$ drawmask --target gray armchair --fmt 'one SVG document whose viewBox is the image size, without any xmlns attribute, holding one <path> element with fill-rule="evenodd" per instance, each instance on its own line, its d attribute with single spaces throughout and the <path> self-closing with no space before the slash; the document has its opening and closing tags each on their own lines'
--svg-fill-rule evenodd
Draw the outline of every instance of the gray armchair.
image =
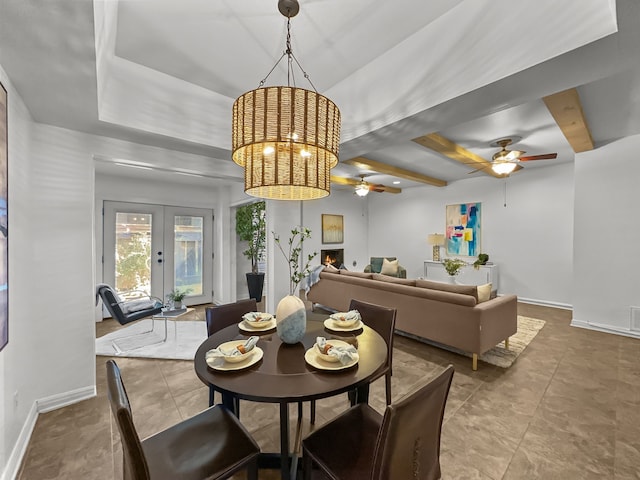
<svg viewBox="0 0 640 480">
<path fill-rule="evenodd" d="M 395 261 L 398 259 L 396 257 L 370 257 L 370 264 L 365 267 L 364 272 L 367 273 L 381 273 L 382 268 L 383 264 L 383 259 L 386 259 L 388 261 Z M 395 277 L 400 278 L 406 278 L 406 269 L 398 264 L 396 274 L 385 272 L 384 274 Z"/>
</svg>

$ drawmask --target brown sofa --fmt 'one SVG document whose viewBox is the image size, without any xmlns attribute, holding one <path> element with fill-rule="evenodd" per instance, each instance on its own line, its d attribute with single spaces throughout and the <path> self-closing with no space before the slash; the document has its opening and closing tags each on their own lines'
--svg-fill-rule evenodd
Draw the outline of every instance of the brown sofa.
<svg viewBox="0 0 640 480">
<path fill-rule="evenodd" d="M 312 286 L 307 294 L 307 300 L 339 311 L 347 311 L 351 298 L 397 309 L 396 330 L 472 353 L 473 370 L 477 369 L 477 357 L 504 340 L 508 349 L 508 338 L 517 332 L 517 295 L 505 295 L 478 302 L 478 287 L 455 285 L 424 280 L 399 279 L 384 275 L 341 270 L 337 272 L 324 271 L 320 273 L 319 281 Z M 486 295 L 481 290 L 480 301 Z"/>
</svg>

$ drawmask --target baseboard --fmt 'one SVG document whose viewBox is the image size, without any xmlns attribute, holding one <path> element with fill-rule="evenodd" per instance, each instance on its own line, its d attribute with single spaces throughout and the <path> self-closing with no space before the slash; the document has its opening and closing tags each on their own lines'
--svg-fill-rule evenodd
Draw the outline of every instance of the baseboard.
<svg viewBox="0 0 640 480">
<path fill-rule="evenodd" d="M 15 480 L 18 476 L 20 467 L 25 454 L 38 417 L 37 402 L 34 401 L 21 430 L 15 445 L 9 457 L 6 465 L 1 476 L 1 480 Z"/>
<path fill-rule="evenodd" d="M 43 398 L 36 401 L 38 413 L 43 413 L 63 407 L 87 399 L 94 397 L 97 394 L 95 386 L 88 386 L 75 390 Z"/>
<path fill-rule="evenodd" d="M 0 480 L 12 480 L 18 477 L 20 467 L 25 454 L 38 417 L 39 413 L 43 413 L 75 403 L 96 396 L 96 386 L 90 386 L 37 400 L 33 404 L 24 423 L 19 436 L 8 460 Z"/>
<path fill-rule="evenodd" d="M 591 322 L 591 323 L 573 318 L 570 325 L 576 327 L 605 333 L 614 334 L 625 336 L 633 338 L 640 339 L 640 332 L 631 331 L 631 330 L 618 327 L 613 327 L 610 325 L 600 324 Z"/>
<path fill-rule="evenodd" d="M 517 301 L 523 303 L 557 308 L 569 310 L 573 310 L 573 305 L 569 304 L 562 303 L 536 299 L 525 298 L 518 296 Z"/>
</svg>

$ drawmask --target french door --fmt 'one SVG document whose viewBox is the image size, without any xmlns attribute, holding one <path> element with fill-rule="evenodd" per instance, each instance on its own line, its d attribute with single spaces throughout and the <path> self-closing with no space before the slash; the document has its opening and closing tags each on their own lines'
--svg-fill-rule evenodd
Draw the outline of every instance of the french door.
<svg viewBox="0 0 640 480">
<path fill-rule="evenodd" d="M 213 245 L 212 240 L 213 210 L 132 203 L 105 201 L 103 220 L 103 281 L 114 287 L 118 293 L 124 296 L 136 296 L 139 291 L 166 301 L 166 295 L 173 289 L 189 292 L 183 303 L 193 305 L 212 302 Z"/>
</svg>

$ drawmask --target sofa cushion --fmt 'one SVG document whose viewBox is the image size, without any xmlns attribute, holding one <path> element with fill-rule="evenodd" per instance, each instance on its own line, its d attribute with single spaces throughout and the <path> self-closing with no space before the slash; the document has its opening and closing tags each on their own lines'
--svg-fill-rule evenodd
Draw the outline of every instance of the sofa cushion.
<svg viewBox="0 0 640 480">
<path fill-rule="evenodd" d="M 397 276 L 398 268 L 398 260 L 391 260 L 391 261 L 384 257 L 380 273 L 384 275 L 388 275 Z"/>
<path fill-rule="evenodd" d="M 372 278 L 375 280 L 405 285 L 412 286 L 416 286 L 416 280 L 412 279 L 408 279 L 392 277 L 384 274 L 376 274 L 372 274 Z"/>
<path fill-rule="evenodd" d="M 477 287 L 472 285 L 463 285 L 451 284 L 443 282 L 439 282 L 419 279 L 420 280 L 416 280 L 416 286 L 418 287 L 461 294 L 470 295 L 474 297 L 478 301 Z"/>
<path fill-rule="evenodd" d="M 383 263 L 383 259 L 385 258 L 388 260 L 396 260 L 396 257 L 372 257 L 370 259 L 371 272 L 374 273 L 380 273 L 382 268 Z"/>
<path fill-rule="evenodd" d="M 481 303 L 490 300 L 492 292 L 492 283 L 488 283 L 486 284 L 477 286 L 477 297 L 478 303 Z"/>
<path fill-rule="evenodd" d="M 368 279 L 372 279 L 372 274 L 370 273 L 359 272 L 353 271 L 342 270 L 340 275 L 346 276 L 350 276 Z"/>
</svg>

